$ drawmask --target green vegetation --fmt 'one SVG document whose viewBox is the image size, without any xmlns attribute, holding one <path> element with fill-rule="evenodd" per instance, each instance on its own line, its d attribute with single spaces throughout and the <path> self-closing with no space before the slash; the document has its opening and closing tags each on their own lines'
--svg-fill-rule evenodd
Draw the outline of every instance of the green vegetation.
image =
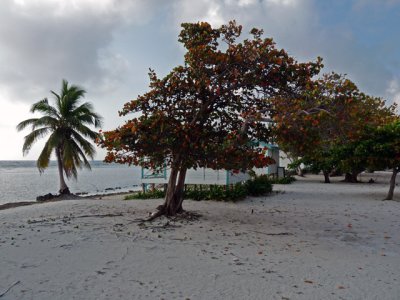
<svg viewBox="0 0 400 300">
<path fill-rule="evenodd" d="M 63 80 L 60 95 L 51 90 L 55 100 L 55 106 L 51 106 L 46 98 L 33 104 L 30 111 L 33 113 L 40 112 L 43 116 L 39 118 L 33 118 L 23 121 L 17 125 L 17 130 L 20 131 L 31 125 L 32 132 L 24 137 L 23 151 L 24 155 L 28 153 L 35 142 L 49 134 L 50 134 L 40 155 L 37 161 L 37 167 L 41 173 L 48 167 L 51 156 L 53 152 L 57 158 L 60 181 L 60 194 L 71 194 L 64 180 L 64 172 L 67 178 L 73 177 L 77 179 L 77 169 L 84 167 L 90 169 L 90 165 L 86 157 L 93 159 L 95 152 L 95 147 L 89 142 L 96 140 L 99 136 L 97 132 L 91 130 L 88 126 L 101 127 L 101 117 L 95 113 L 92 104 L 85 102 L 81 104 L 78 102 L 85 96 L 86 91 L 77 86 L 73 85 L 69 86 L 67 81 Z"/>
<path fill-rule="evenodd" d="M 270 179 L 271 184 L 290 184 L 294 182 L 295 180 L 296 182 L 296 178 L 292 176 L 285 176 L 287 177 L 277 178 Z"/>
<path fill-rule="evenodd" d="M 247 196 L 246 186 L 240 183 L 234 185 L 229 187 L 222 186 L 212 185 L 207 189 L 201 189 L 196 187 L 187 189 L 184 193 L 184 199 L 190 199 L 198 201 L 203 200 L 229 201 L 235 201 L 243 199 Z"/>
<path fill-rule="evenodd" d="M 275 132 L 279 146 L 295 160 L 294 168 L 302 164 L 306 165 L 312 172 L 323 172 L 326 184 L 330 182 L 329 175 L 332 171 L 346 173 L 346 181 L 356 182 L 358 174 L 366 169 L 366 162 L 360 155 L 353 155 L 355 144 L 370 133 L 370 128 L 375 128 L 391 123 L 394 119 L 398 118 L 395 105 L 389 105 L 380 98 L 372 97 L 362 93 L 354 83 L 343 75 L 332 73 L 323 75 L 320 79 L 311 82 L 301 93 L 300 96 L 290 101 L 281 101 L 277 99 L 274 104 L 276 111 L 273 117 L 275 122 Z"/>
<path fill-rule="evenodd" d="M 209 185 L 186 185 L 186 188 L 184 192 L 184 199 L 191 199 L 197 201 L 205 200 L 226 201 L 237 201 L 243 199 L 247 196 L 261 196 L 266 195 L 272 192 L 272 183 L 281 184 L 289 184 L 296 180 L 294 177 L 287 177 L 279 179 L 273 179 L 266 175 L 259 175 L 261 176 L 256 176 L 244 183 L 239 183 L 226 187 L 227 186 Z M 131 195 L 125 196 L 124 200 L 149 199 L 155 199 L 164 198 L 166 194 L 161 190 L 155 189 L 144 193 L 140 192 Z"/>
<path fill-rule="evenodd" d="M 394 191 L 396 183 L 396 177 L 400 170 L 400 121 L 396 121 L 382 126 L 366 128 L 364 136 L 350 144 L 346 148 L 347 151 L 339 152 L 343 155 L 339 157 L 346 164 L 350 157 L 363 163 L 364 168 L 368 168 L 371 170 L 377 170 L 392 169 L 392 175 L 390 181 L 389 190 L 385 200 L 392 200 L 394 195 Z"/>
<path fill-rule="evenodd" d="M 155 189 L 144 193 L 143 192 L 139 192 L 134 194 L 125 196 L 124 199 L 124 200 L 128 200 L 147 199 L 153 199 L 164 198 L 165 196 L 165 191 Z"/>
<path fill-rule="evenodd" d="M 259 175 L 261 176 L 256 176 L 246 182 L 245 184 L 247 191 L 248 195 L 253 196 L 259 196 L 267 194 L 271 192 L 272 192 L 272 185 L 270 179 L 268 175 Z"/>
</svg>

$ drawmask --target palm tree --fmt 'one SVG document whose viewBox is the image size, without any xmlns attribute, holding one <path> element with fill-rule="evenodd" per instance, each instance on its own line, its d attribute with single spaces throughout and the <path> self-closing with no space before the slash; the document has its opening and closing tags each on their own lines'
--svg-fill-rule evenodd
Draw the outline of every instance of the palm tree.
<svg viewBox="0 0 400 300">
<path fill-rule="evenodd" d="M 92 104 L 87 102 L 80 104 L 80 99 L 85 96 L 86 91 L 79 87 L 74 85 L 69 86 L 67 80 L 62 80 L 62 87 L 60 95 L 51 90 L 55 100 L 55 106 L 51 106 L 46 98 L 33 104 L 30 110 L 32 113 L 39 112 L 44 116 L 37 118 L 33 118 L 23 121 L 16 126 L 19 132 L 28 126 L 32 125 L 32 132 L 27 135 L 24 139 L 23 150 L 24 156 L 28 153 L 32 146 L 37 140 L 50 134 L 40 155 L 37 161 L 37 166 L 40 172 L 43 172 L 49 165 L 51 154 L 54 152 L 57 159 L 60 183 L 59 194 L 70 194 L 69 189 L 64 180 L 64 172 L 67 178 L 73 177 L 77 179 L 77 168 L 85 167 L 90 169 L 90 165 L 86 157 L 93 159 L 95 152 L 95 148 L 87 139 L 93 141 L 98 137 L 98 133 L 90 129 L 87 125 L 92 125 L 96 128 L 101 126 L 102 120 L 101 116 L 95 113 Z"/>
</svg>

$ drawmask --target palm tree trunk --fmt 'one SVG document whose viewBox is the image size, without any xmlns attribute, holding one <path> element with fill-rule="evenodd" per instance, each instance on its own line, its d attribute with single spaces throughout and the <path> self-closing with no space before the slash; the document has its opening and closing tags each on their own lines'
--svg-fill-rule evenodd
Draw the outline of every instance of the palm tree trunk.
<svg viewBox="0 0 400 300">
<path fill-rule="evenodd" d="M 58 166 L 59 175 L 60 183 L 60 188 L 59 193 L 62 194 L 70 194 L 70 191 L 67 185 L 66 184 L 64 177 L 64 170 L 63 166 L 61 150 L 60 149 L 56 149 L 56 154 Z"/>
<path fill-rule="evenodd" d="M 393 200 L 395 185 L 396 178 L 398 173 L 399 173 L 400 169 L 400 167 L 394 168 L 393 169 L 392 174 L 390 182 L 390 186 L 389 191 L 387 197 L 383 200 Z"/>
</svg>

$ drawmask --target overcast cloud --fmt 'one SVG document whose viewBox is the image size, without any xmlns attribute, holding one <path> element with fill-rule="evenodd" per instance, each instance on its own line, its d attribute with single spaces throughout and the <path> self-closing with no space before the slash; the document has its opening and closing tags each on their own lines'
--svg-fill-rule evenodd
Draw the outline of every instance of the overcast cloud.
<svg viewBox="0 0 400 300">
<path fill-rule="evenodd" d="M 307 0 L 145 0 L 2 0 L 0 15 L 2 22 L 0 29 L 0 136 L 2 141 L 7 140 L 9 146 L 0 148 L 0 159 L 22 159 L 22 145 L 24 133 L 16 133 L 15 125 L 28 116 L 31 103 L 49 95 L 49 89 L 58 91 L 63 77 L 71 83 L 82 85 L 87 91 L 87 100 L 93 102 L 97 111 L 105 117 L 105 129 L 113 129 L 122 122 L 117 113 L 124 103 L 147 90 L 147 74 L 149 66 L 164 76 L 175 65 L 182 63 L 183 50 L 177 41 L 180 22 L 208 21 L 216 27 L 235 18 L 248 31 L 253 27 L 263 28 L 266 36 L 272 36 L 279 47 L 284 48 L 300 61 L 313 60 L 318 56 L 323 56 L 326 67 L 324 72 L 334 71 L 347 74 L 365 92 L 400 103 L 400 0 L 335 0 L 329 1 Z M 35 159 L 40 149 L 39 144 L 26 159 Z M 100 151 L 97 158 L 101 160 L 104 153 Z"/>
</svg>

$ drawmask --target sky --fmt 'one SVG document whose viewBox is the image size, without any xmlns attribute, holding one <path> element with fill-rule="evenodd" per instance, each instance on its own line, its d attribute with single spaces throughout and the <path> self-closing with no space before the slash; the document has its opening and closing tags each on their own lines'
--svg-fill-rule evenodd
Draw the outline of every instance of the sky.
<svg viewBox="0 0 400 300">
<path fill-rule="evenodd" d="M 93 103 L 95 110 L 104 117 L 103 130 L 114 129 L 125 121 L 118 116 L 118 112 L 125 103 L 148 91 L 148 71 L 151 67 L 161 76 L 166 75 L 175 66 L 183 63 L 184 50 L 178 41 L 181 23 L 205 21 L 217 27 L 233 19 L 243 26 L 244 33 L 255 27 L 263 29 L 265 37 L 272 37 L 279 48 L 283 48 L 299 61 L 309 61 L 321 56 L 325 66 L 323 73 L 334 71 L 348 76 L 363 92 L 386 99 L 388 103 L 400 102 L 400 0 L 143 0 L 1 0 L 0 13 L 0 160 L 37 159 L 44 142 L 38 142 L 26 157 L 22 155 L 23 138 L 30 131 L 17 132 L 15 128 L 20 121 L 32 117 L 28 110 L 32 104 L 46 97 L 51 101 L 50 90 L 59 92 L 62 78 L 87 90 L 85 100 Z M 105 152 L 99 148 L 96 159 L 103 159 Z"/>
</svg>

